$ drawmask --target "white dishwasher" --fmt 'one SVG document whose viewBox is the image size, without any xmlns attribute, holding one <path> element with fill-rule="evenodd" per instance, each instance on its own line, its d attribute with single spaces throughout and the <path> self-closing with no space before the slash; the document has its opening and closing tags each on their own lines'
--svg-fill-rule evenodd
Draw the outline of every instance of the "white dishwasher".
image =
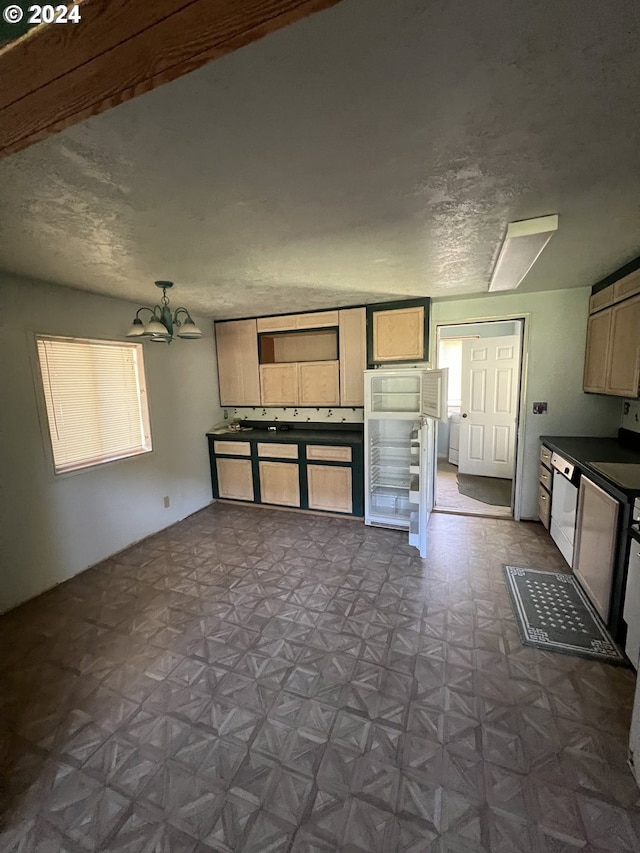
<svg viewBox="0 0 640 853">
<path fill-rule="evenodd" d="M 574 465 L 567 461 L 557 453 L 552 453 L 551 464 L 553 472 L 550 534 L 569 566 L 573 568 L 573 557 L 578 491 L 577 484 L 580 476 Z"/>
</svg>

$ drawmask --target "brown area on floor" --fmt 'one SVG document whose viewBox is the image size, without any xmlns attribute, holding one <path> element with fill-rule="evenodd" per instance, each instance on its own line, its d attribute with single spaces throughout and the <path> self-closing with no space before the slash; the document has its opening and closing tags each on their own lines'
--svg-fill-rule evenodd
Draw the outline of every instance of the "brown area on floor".
<svg viewBox="0 0 640 853">
<path fill-rule="evenodd" d="M 428 558 L 421 560 L 400 532 L 369 528 L 357 522 L 217 504 L 123 552 L 2 618 L 2 732 L 5 817 L 0 842 L 2 851 L 156 851 L 258 853 L 329 851 L 451 853 L 636 850 L 640 847 L 640 793 L 626 765 L 634 676 L 631 670 L 521 646 L 502 573 L 502 563 L 558 570 L 563 561 L 540 525 L 442 515 L 430 518 Z"/>
<path fill-rule="evenodd" d="M 450 463 L 445 458 L 438 458 L 437 463 L 437 469 L 435 503 L 435 508 L 440 511 L 449 510 L 457 513 L 510 518 L 512 514 L 510 507 L 505 507 L 490 505 L 459 493 L 457 479 L 458 467 Z"/>
</svg>

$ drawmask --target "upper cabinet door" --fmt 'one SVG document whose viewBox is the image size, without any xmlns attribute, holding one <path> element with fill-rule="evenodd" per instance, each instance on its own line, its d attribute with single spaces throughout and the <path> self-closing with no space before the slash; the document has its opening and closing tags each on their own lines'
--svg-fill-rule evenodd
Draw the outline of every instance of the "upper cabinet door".
<svg viewBox="0 0 640 853">
<path fill-rule="evenodd" d="M 391 363 L 424 361 L 428 359 L 428 345 L 429 299 L 422 299 L 398 304 L 393 308 L 393 303 L 367 307 L 368 341 L 368 362 L 370 366 Z"/>
<path fill-rule="evenodd" d="M 611 329 L 607 368 L 607 377 L 606 394 L 628 397 L 637 397 L 639 393 L 640 377 L 640 295 L 615 305 L 611 309 Z"/>
<path fill-rule="evenodd" d="M 257 331 L 260 333 L 265 332 L 294 330 L 297 328 L 296 321 L 296 315 L 282 315 L 284 316 L 267 317 L 257 318 Z"/>
<path fill-rule="evenodd" d="M 640 293 L 640 269 L 631 273 L 613 284 L 614 301 L 616 302 L 623 299 L 628 298 L 636 294 Z"/>
<path fill-rule="evenodd" d="M 340 405 L 346 406 L 364 407 L 364 371 L 366 367 L 366 308 L 339 310 L 340 381 Z"/>
<path fill-rule="evenodd" d="M 605 393 L 611 324 L 611 309 L 608 308 L 590 316 L 588 321 L 583 382 L 584 391 L 596 393 Z"/>
<path fill-rule="evenodd" d="M 264 364 L 260 366 L 262 397 L 262 405 L 267 406 L 294 406 L 298 404 L 298 375 L 296 363 L 277 363 L 273 364 Z"/>
<path fill-rule="evenodd" d="M 257 318 L 257 331 L 260 333 L 267 332 L 332 327 L 338 325 L 338 310 L 332 311 L 325 311 L 267 317 Z"/>
<path fill-rule="evenodd" d="M 334 311 L 314 312 L 303 314 L 295 315 L 297 329 L 305 329 L 329 327 L 337 326 L 339 321 L 339 312 L 335 309 Z"/>
<path fill-rule="evenodd" d="M 340 405 L 339 384 L 339 365 L 338 361 L 298 363 L 298 406 L 336 406 Z"/>
<path fill-rule="evenodd" d="M 239 406 L 248 405 L 260 405 L 260 384 L 257 339 L 256 319 L 221 322 L 215 324 L 220 398 L 221 405 Z"/>
</svg>

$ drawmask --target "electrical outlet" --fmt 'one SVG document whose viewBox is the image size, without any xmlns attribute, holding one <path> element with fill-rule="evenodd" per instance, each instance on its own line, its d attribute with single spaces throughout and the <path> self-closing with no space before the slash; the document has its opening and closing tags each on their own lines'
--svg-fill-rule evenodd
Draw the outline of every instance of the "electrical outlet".
<svg viewBox="0 0 640 853">
<path fill-rule="evenodd" d="M 169 497 L 168 495 L 163 498 L 163 502 L 164 508 L 169 508 L 170 506 L 170 495 Z"/>
<path fill-rule="evenodd" d="M 223 416 L 224 420 L 227 420 L 228 418 L 228 411 L 229 410 L 225 409 L 223 411 Z"/>
</svg>

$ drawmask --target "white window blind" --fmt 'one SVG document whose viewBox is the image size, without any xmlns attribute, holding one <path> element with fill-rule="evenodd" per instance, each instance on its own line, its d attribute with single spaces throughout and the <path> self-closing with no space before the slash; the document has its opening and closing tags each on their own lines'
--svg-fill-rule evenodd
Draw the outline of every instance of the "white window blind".
<svg viewBox="0 0 640 853">
<path fill-rule="evenodd" d="M 151 451 L 151 440 L 141 344 L 36 336 L 47 415 L 56 474 L 66 472 Z"/>
</svg>

